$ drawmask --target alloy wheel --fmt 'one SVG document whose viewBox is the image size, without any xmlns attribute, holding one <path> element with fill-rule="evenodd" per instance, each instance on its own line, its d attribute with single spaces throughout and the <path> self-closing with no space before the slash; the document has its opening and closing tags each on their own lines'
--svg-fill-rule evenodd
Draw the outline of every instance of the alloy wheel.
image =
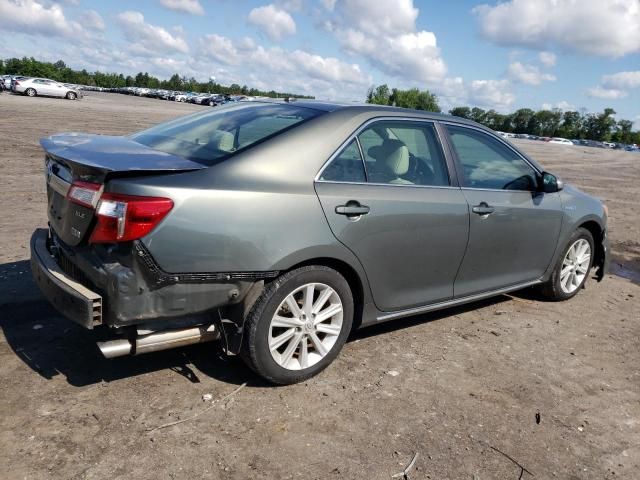
<svg viewBox="0 0 640 480">
<path fill-rule="evenodd" d="M 591 258 L 591 247 L 588 241 L 584 238 L 580 238 L 573 243 L 569 248 L 564 258 L 560 274 L 560 286 L 563 292 L 567 294 L 572 294 L 581 286 L 588 272 Z"/>
<path fill-rule="evenodd" d="M 268 341 L 271 356 L 278 365 L 289 370 L 299 370 L 308 368 L 314 365 L 324 358 L 331 350 L 335 344 L 342 330 L 343 322 L 343 305 L 339 295 L 332 287 L 321 283 L 309 283 L 297 288 L 282 301 L 271 320 Z"/>
</svg>

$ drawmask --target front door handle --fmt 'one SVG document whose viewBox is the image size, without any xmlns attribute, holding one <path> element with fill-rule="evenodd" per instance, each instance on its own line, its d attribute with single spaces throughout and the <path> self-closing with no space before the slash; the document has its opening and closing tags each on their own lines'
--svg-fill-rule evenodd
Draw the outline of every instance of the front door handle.
<svg viewBox="0 0 640 480">
<path fill-rule="evenodd" d="M 340 205 L 335 207 L 335 213 L 341 215 L 345 215 L 348 217 L 357 217 L 368 214 L 370 210 L 369 206 L 363 205 L 356 201 L 350 201 L 345 205 Z"/>
<path fill-rule="evenodd" d="M 491 206 L 490 206 L 485 202 L 481 202 L 480 204 L 473 207 L 472 209 L 473 213 L 475 213 L 479 215 L 488 215 L 494 212 L 495 208 Z"/>
</svg>

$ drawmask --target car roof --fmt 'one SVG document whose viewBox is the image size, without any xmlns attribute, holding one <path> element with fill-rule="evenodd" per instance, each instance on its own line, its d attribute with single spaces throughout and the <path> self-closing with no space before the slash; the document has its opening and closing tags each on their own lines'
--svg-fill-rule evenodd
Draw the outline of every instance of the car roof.
<svg viewBox="0 0 640 480">
<path fill-rule="evenodd" d="M 412 109 L 359 102 L 347 102 L 299 99 L 294 98 L 280 99 L 274 99 L 260 98 L 251 101 L 261 103 L 282 103 L 329 112 L 351 110 L 355 113 L 369 113 L 373 116 L 383 116 L 390 113 L 399 114 L 397 113 L 405 114 L 412 117 L 418 117 L 438 121 L 445 121 L 465 124 L 487 130 L 491 130 L 486 127 L 474 121 L 454 116 L 448 114 Z"/>
</svg>

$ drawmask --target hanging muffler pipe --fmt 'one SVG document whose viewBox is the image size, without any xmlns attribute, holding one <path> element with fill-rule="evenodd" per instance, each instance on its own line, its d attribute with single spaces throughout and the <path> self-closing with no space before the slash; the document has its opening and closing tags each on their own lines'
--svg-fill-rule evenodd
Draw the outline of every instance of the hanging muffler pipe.
<svg viewBox="0 0 640 480">
<path fill-rule="evenodd" d="M 220 333 L 214 325 L 204 325 L 184 329 L 168 330 L 150 333 L 151 334 L 141 335 L 131 339 L 121 339 L 104 342 L 98 342 L 97 344 L 103 355 L 107 358 L 112 358 L 129 355 L 136 355 L 169 349 L 192 344 L 212 341 L 220 338 Z"/>
</svg>

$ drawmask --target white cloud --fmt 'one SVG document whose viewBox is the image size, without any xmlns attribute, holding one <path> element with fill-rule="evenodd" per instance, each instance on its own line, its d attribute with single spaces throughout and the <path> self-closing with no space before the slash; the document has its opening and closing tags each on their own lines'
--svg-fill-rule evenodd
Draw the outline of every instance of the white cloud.
<svg viewBox="0 0 640 480">
<path fill-rule="evenodd" d="M 272 4 L 252 9 L 249 14 L 248 19 L 249 22 L 264 31 L 269 38 L 274 41 L 280 41 L 284 36 L 296 34 L 296 24 L 292 17 L 285 11 Z"/>
<path fill-rule="evenodd" d="M 612 99 L 612 100 L 624 98 L 629 94 L 625 91 L 617 89 L 610 89 L 604 88 L 600 86 L 595 86 L 597 87 L 589 88 L 586 93 L 590 97 L 606 99 Z"/>
<path fill-rule="evenodd" d="M 470 83 L 468 94 L 469 101 L 473 105 L 488 108 L 493 108 L 501 111 L 509 109 L 515 100 L 515 95 L 510 92 L 510 85 L 508 80 L 475 80 Z"/>
<path fill-rule="evenodd" d="M 200 39 L 200 47 L 203 54 L 219 62 L 230 65 L 238 63 L 239 59 L 238 51 L 232 41 L 225 37 L 215 34 L 209 34 Z"/>
<path fill-rule="evenodd" d="M 555 54 L 551 52 L 543 51 L 544 52 L 540 52 L 538 57 L 542 65 L 546 67 L 552 67 L 556 65 L 557 58 Z"/>
<path fill-rule="evenodd" d="M 74 37 L 83 36 L 86 34 L 80 25 L 67 19 L 61 6 L 55 3 L 41 2 L 34 0 L 1 0 L 0 5 L 0 29 L 21 33 L 48 36 Z"/>
<path fill-rule="evenodd" d="M 302 10 L 304 5 L 304 0 L 277 0 L 276 3 L 281 9 L 290 12 L 298 12 Z"/>
<path fill-rule="evenodd" d="M 471 11 L 479 18 L 481 36 L 499 45 L 510 46 L 518 45 L 538 49 L 543 49 L 549 46 L 556 46 L 561 49 L 609 57 L 618 57 L 640 51 L 640 2 L 635 0 L 539 0 L 511 0 L 493 5 L 483 4 L 476 7 Z"/>
<path fill-rule="evenodd" d="M 257 44 L 251 39 L 247 38 L 237 41 L 215 34 L 210 34 L 200 40 L 200 54 L 204 59 L 209 58 L 225 65 L 224 72 L 219 76 L 222 81 L 241 83 L 248 83 L 259 88 L 273 89 L 283 91 L 304 93 L 328 98 L 349 99 L 363 99 L 367 88 L 372 82 L 371 77 L 365 74 L 357 64 L 351 64 L 332 57 L 325 57 L 301 50 L 288 51 L 280 47 L 265 47 Z"/>
<path fill-rule="evenodd" d="M 200 0 L 160 0 L 161 5 L 169 9 L 190 14 L 195 15 L 203 16 L 205 13 L 203 8 L 199 1 Z"/>
<path fill-rule="evenodd" d="M 604 76 L 603 75 L 601 83 L 603 87 L 611 89 L 631 89 L 640 88 L 640 71 L 626 71 Z"/>
<path fill-rule="evenodd" d="M 323 5 L 325 9 L 329 11 L 333 11 L 335 7 L 336 1 L 337 0 L 321 0 L 321 4 Z"/>
<path fill-rule="evenodd" d="M 629 90 L 640 88 L 640 71 L 625 71 L 603 76 L 599 85 L 587 90 L 587 96 L 608 99 L 620 99 L 629 96 Z"/>
<path fill-rule="evenodd" d="M 87 28 L 100 31 L 105 31 L 105 24 L 103 19 L 101 15 L 97 11 L 93 10 L 85 10 L 79 17 L 80 22 Z"/>
<path fill-rule="evenodd" d="M 536 86 L 541 84 L 546 81 L 555 81 L 556 77 L 551 74 L 541 72 L 537 66 L 525 64 L 518 62 L 512 62 L 507 69 L 507 74 L 512 81 L 519 83 Z"/>
<path fill-rule="evenodd" d="M 131 44 L 131 51 L 136 54 L 143 55 L 157 53 L 163 54 L 176 52 L 185 53 L 189 50 L 187 43 L 180 35 L 173 35 L 163 28 L 146 23 L 142 13 L 134 11 L 126 11 L 119 14 L 117 18 L 126 38 Z"/>
<path fill-rule="evenodd" d="M 344 50 L 348 53 L 365 57 L 370 64 L 384 73 L 405 81 L 417 82 L 424 86 L 439 84 L 444 80 L 447 70 L 446 64 L 440 55 L 435 34 L 428 31 L 418 31 L 415 22 L 420 11 L 413 6 L 413 0 L 389 0 L 382 2 L 371 2 L 367 0 L 343 0 L 333 5 L 331 21 L 325 22 L 327 30 L 333 32 Z"/>
<path fill-rule="evenodd" d="M 563 111 L 575 111 L 576 109 L 575 105 L 563 100 L 555 104 L 555 105 L 551 103 L 543 103 L 541 107 L 544 110 L 548 110 L 559 109 Z"/>
</svg>

